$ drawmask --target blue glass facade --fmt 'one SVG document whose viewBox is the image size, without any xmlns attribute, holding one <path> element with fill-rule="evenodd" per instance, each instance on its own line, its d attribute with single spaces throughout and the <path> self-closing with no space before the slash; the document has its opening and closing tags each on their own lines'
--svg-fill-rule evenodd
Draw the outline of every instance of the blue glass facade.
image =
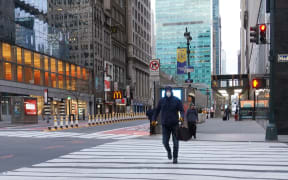
<svg viewBox="0 0 288 180">
<path fill-rule="evenodd" d="M 215 63 L 213 64 L 217 67 L 214 68 L 215 72 L 213 72 L 217 74 L 217 75 L 221 74 L 221 24 L 219 10 L 219 0 L 213 0 L 213 32 L 214 40 L 213 44 L 214 58 Z"/>
<path fill-rule="evenodd" d="M 177 75 L 177 48 L 185 48 L 187 41 L 184 36 L 185 28 L 187 27 L 193 39 L 190 46 L 190 63 L 194 68 L 194 72 L 191 73 L 191 77 L 195 83 L 202 83 L 211 87 L 211 19 L 212 15 L 211 0 L 183 0 L 179 1 L 171 0 L 156 0 L 156 24 L 157 28 L 156 45 L 156 57 L 161 60 L 161 70 L 168 74 L 172 75 L 181 85 L 187 78 L 187 74 L 181 75 Z"/>
</svg>

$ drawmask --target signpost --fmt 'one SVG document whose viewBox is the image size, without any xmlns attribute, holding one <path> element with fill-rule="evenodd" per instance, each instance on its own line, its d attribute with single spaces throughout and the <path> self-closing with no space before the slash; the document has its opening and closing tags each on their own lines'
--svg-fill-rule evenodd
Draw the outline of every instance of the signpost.
<svg viewBox="0 0 288 180">
<path fill-rule="evenodd" d="M 153 59 L 155 60 L 150 60 L 149 68 L 150 70 L 150 75 L 158 76 L 160 72 L 160 59 Z"/>
</svg>

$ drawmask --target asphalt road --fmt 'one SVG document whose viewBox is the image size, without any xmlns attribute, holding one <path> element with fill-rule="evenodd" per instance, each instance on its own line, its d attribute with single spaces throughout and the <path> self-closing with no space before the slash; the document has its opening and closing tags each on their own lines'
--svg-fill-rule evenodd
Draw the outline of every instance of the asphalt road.
<svg viewBox="0 0 288 180">
<path fill-rule="evenodd" d="M 23 167 L 29 167 L 35 164 L 47 161 L 47 160 L 56 158 L 63 155 L 83 149 L 97 146 L 102 145 L 106 143 L 120 141 L 111 138 L 101 139 L 86 139 L 74 137 L 66 137 L 44 138 L 18 137 L 10 137 L 0 136 L 0 173 L 1 173 Z M 103 131 L 109 130 L 146 124 L 148 122 L 143 120 L 144 121 L 134 121 L 114 124 L 108 125 L 85 128 L 74 129 L 62 131 L 63 133 L 67 132 L 68 133 L 95 133 Z M 49 133 L 54 133 L 52 132 L 46 132 Z"/>
</svg>

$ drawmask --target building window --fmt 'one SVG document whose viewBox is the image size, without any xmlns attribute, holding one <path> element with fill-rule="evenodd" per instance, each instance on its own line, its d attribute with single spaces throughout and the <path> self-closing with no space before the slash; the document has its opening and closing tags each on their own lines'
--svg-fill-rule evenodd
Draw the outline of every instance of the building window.
<svg viewBox="0 0 288 180">
<path fill-rule="evenodd" d="M 75 65 L 71 64 L 71 76 L 74 77 L 76 76 L 75 69 Z"/>
<path fill-rule="evenodd" d="M 70 74 L 70 64 L 68 63 L 66 63 L 66 76 L 69 76 Z"/>
<path fill-rule="evenodd" d="M 22 49 L 18 47 L 17 48 L 17 62 L 18 64 L 22 64 Z"/>
<path fill-rule="evenodd" d="M 4 69 L 5 67 L 4 72 L 4 76 L 5 80 L 12 80 L 12 68 L 11 63 L 5 63 Z"/>
<path fill-rule="evenodd" d="M 49 72 L 45 72 L 45 86 L 49 86 Z"/>
<path fill-rule="evenodd" d="M 70 79 L 70 77 L 66 77 L 66 88 L 67 90 L 71 90 Z"/>
<path fill-rule="evenodd" d="M 55 74 L 56 70 L 56 60 L 53 58 L 50 59 L 51 65 L 51 72 L 54 72 Z"/>
<path fill-rule="evenodd" d="M 41 85 L 41 79 L 40 76 L 41 78 L 40 74 L 40 70 L 34 70 L 34 84 L 37 85 Z"/>
<path fill-rule="evenodd" d="M 22 82 L 23 80 L 23 70 L 22 66 L 17 66 L 17 80 L 18 82 Z"/>
<path fill-rule="evenodd" d="M 84 67 L 82 70 L 82 76 L 84 80 L 87 80 L 86 71 L 86 69 Z"/>
<path fill-rule="evenodd" d="M 71 90 L 75 91 L 76 89 L 76 79 L 74 78 L 72 78 L 71 85 Z"/>
<path fill-rule="evenodd" d="M 49 71 L 49 61 L 48 57 L 45 56 L 44 59 L 44 69 L 45 71 Z"/>
<path fill-rule="evenodd" d="M 58 82 L 59 88 L 63 89 L 64 87 L 63 83 L 64 85 L 63 80 L 63 75 L 59 75 L 58 78 Z"/>
<path fill-rule="evenodd" d="M 25 74 L 24 72 L 25 76 L 25 83 L 27 83 L 34 84 L 33 79 L 33 72 L 32 68 L 25 67 L 24 70 Z"/>
<path fill-rule="evenodd" d="M 24 59 L 25 65 L 30 65 L 31 67 L 32 63 L 31 52 L 27 50 L 24 50 Z"/>
<path fill-rule="evenodd" d="M 59 60 L 58 61 L 58 73 L 63 74 L 63 62 Z"/>
<path fill-rule="evenodd" d="M 40 69 L 41 68 L 40 59 L 40 54 L 36 53 L 34 53 L 34 66 L 35 68 L 39 68 Z"/>
<path fill-rule="evenodd" d="M 81 67 L 77 66 L 77 78 L 80 79 L 81 79 Z"/>
<path fill-rule="evenodd" d="M 8 61 L 11 61 L 11 46 L 9 44 L 3 43 L 2 44 L 2 54 L 4 59 Z"/>
<path fill-rule="evenodd" d="M 53 88 L 57 88 L 57 81 L 56 74 L 55 73 L 51 73 L 51 83 Z"/>
</svg>

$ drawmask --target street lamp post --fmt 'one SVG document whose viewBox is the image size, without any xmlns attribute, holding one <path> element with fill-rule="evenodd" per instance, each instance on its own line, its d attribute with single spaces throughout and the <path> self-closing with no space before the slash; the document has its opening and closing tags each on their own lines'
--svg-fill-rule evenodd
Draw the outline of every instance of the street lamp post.
<svg viewBox="0 0 288 180">
<path fill-rule="evenodd" d="M 192 40 L 192 36 L 191 38 L 190 31 L 189 33 L 186 26 L 186 33 L 185 31 L 184 36 L 187 40 L 187 49 L 188 63 L 188 68 L 190 68 L 190 41 Z M 190 69 L 188 72 L 188 81 L 190 84 L 191 80 Z"/>
</svg>

